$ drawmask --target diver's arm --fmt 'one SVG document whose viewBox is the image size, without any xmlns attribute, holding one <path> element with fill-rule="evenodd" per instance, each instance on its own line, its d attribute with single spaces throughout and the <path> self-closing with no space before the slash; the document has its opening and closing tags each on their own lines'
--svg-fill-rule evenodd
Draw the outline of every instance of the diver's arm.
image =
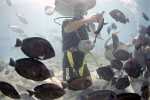
<svg viewBox="0 0 150 100">
<path fill-rule="evenodd" d="M 77 29 L 86 23 L 94 22 L 98 22 L 96 21 L 99 20 L 102 16 L 102 14 L 98 13 L 96 14 L 94 14 L 90 16 L 87 16 L 77 21 L 75 21 L 71 22 L 64 27 L 65 34 L 66 33 L 70 33 L 77 30 Z"/>
<path fill-rule="evenodd" d="M 65 34 L 66 33 L 70 33 L 77 30 L 77 29 L 83 25 L 89 21 L 86 21 L 83 17 L 83 19 L 76 21 L 71 22 L 64 27 Z"/>
</svg>

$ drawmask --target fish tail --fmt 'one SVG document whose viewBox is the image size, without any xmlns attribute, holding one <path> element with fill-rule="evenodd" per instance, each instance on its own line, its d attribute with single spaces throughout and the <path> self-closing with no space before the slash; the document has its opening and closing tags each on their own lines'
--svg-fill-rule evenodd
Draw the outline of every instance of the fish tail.
<svg viewBox="0 0 150 100">
<path fill-rule="evenodd" d="M 68 87 L 68 83 L 64 81 L 61 81 L 61 82 L 63 89 L 66 89 Z"/>
<path fill-rule="evenodd" d="M 20 39 L 16 39 L 16 42 L 15 47 L 18 47 L 22 45 L 22 41 Z"/>
<path fill-rule="evenodd" d="M 106 25 L 110 23 L 108 23 L 103 23 L 103 25 Z"/>
<path fill-rule="evenodd" d="M 14 60 L 11 58 L 10 59 L 9 65 L 15 67 L 15 63 L 16 64 Z"/>
<path fill-rule="evenodd" d="M 29 93 L 29 97 L 30 97 L 35 94 L 35 92 L 30 90 L 25 90 Z"/>
</svg>

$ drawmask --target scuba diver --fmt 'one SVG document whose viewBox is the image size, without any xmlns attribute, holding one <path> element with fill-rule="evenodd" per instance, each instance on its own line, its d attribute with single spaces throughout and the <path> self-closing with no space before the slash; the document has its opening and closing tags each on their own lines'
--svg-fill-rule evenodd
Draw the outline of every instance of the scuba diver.
<svg viewBox="0 0 150 100">
<path fill-rule="evenodd" d="M 86 77 L 91 80 L 91 76 L 89 70 L 87 66 L 86 58 L 86 54 L 95 47 L 94 43 L 89 40 L 87 25 L 86 24 L 93 22 L 97 22 L 103 18 L 101 13 L 97 13 L 89 16 L 84 16 L 89 8 L 88 8 L 82 4 L 77 4 L 74 8 L 74 17 L 71 19 L 66 19 L 63 21 L 62 28 L 62 49 L 64 53 L 63 60 L 63 79 L 64 81 L 68 80 L 68 78 L 66 78 L 66 71 L 69 71 L 69 79 L 73 79 L 72 78 L 80 76 Z"/>
</svg>

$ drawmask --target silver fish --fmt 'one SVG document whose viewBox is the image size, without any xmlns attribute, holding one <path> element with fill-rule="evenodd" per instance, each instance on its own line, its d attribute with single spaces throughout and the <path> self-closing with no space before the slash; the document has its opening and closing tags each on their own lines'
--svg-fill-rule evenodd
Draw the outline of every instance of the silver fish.
<svg viewBox="0 0 150 100">
<path fill-rule="evenodd" d="M 12 5 L 11 0 L 5 0 L 8 6 L 11 6 Z"/>
<path fill-rule="evenodd" d="M 8 27 L 11 28 L 12 31 L 15 32 L 20 33 L 24 33 L 24 31 L 21 27 L 17 26 L 13 25 L 15 26 L 10 26 L 8 23 Z"/>
<path fill-rule="evenodd" d="M 17 16 L 20 21 L 25 24 L 28 25 L 28 22 L 26 18 L 22 15 L 18 13 L 16 13 Z"/>
</svg>

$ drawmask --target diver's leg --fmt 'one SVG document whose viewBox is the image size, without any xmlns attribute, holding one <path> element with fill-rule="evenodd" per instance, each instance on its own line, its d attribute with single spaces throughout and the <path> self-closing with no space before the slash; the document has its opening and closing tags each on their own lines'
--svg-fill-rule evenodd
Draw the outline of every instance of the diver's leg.
<svg viewBox="0 0 150 100">
<path fill-rule="evenodd" d="M 89 70 L 87 66 L 87 64 L 85 64 L 84 67 L 83 76 L 87 77 L 88 79 L 92 81 L 92 78 Z"/>
<path fill-rule="evenodd" d="M 69 65 L 68 62 L 67 54 L 65 53 L 64 52 L 63 61 L 62 67 L 63 75 L 63 81 L 66 81 L 66 67 L 67 69 Z"/>
</svg>

